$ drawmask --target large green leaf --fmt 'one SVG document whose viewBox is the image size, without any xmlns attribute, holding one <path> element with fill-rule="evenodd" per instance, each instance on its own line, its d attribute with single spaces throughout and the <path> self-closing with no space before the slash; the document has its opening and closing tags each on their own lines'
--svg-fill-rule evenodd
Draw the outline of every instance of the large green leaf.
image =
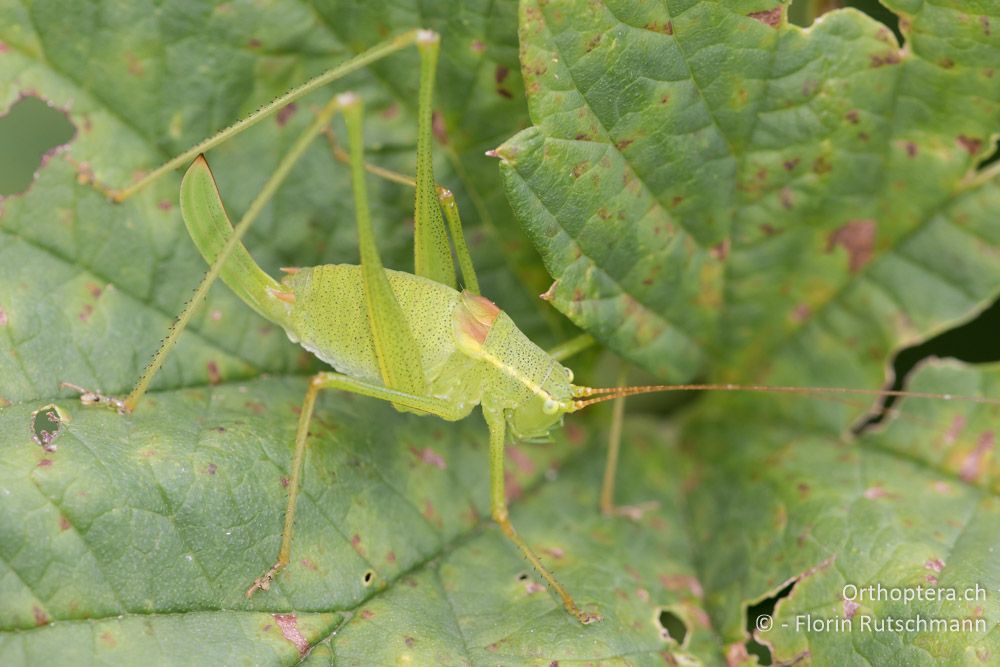
<svg viewBox="0 0 1000 667">
<path fill-rule="evenodd" d="M 521 7 L 522 64 L 533 125 L 498 148 L 509 199 L 556 281 L 551 303 L 603 342 L 651 372 L 676 381 L 699 375 L 733 381 L 878 388 L 897 350 L 974 315 L 997 296 L 1000 283 L 1000 192 L 995 169 L 981 167 L 1000 128 L 1000 43 L 995 2 L 885 2 L 901 16 L 902 48 L 889 29 L 854 11 L 831 12 L 807 30 L 785 24 L 785 4 L 773 1 L 526 2 Z M 746 652 L 748 607 L 779 596 L 773 627 L 754 633 L 779 664 L 989 664 L 996 660 L 999 572 L 988 555 L 1000 547 L 994 446 L 998 408 L 929 401 L 905 401 L 902 415 L 855 438 L 850 427 L 871 408 L 863 402 L 834 403 L 786 397 L 716 395 L 702 401 L 682 432 L 684 460 L 692 469 L 687 506 L 705 604 L 731 664 L 755 661 Z M 924 369 L 908 386 L 926 391 L 997 397 L 997 368 L 974 371 L 947 364 Z M 844 586 L 983 588 L 979 599 L 912 603 L 850 600 Z M 973 627 L 939 631 L 924 624 L 871 631 L 862 625 L 892 617 L 975 621 Z"/>
<path fill-rule="evenodd" d="M 295 84 L 395 33 L 425 25 L 443 33 L 436 175 L 459 194 L 485 290 L 538 340 L 557 340 L 568 327 L 537 296 L 545 273 L 514 225 L 493 161 L 482 154 L 527 123 L 516 57 L 514 8 L 504 3 L 352 3 L 61 2 L 0 3 L 0 108 L 32 93 L 65 110 L 77 131 L 70 145 L 46 161 L 28 192 L 5 199 L 0 217 L 0 664 L 293 664 L 301 662 L 449 664 L 548 663 L 554 660 L 659 663 L 663 654 L 690 661 L 722 652 L 704 611 L 683 523 L 682 468 L 668 465 L 673 438 L 660 424 L 633 424 L 619 501 L 660 503 L 637 519 L 604 519 L 596 512 L 602 427 L 574 418 L 554 445 L 512 448 L 508 483 L 515 525 L 584 605 L 601 610 L 605 621 L 585 628 L 571 619 L 488 518 L 487 431 L 478 415 L 460 424 L 396 414 L 388 404 L 337 394 L 322 397 L 313 428 L 290 565 L 270 591 L 247 601 L 242 592 L 276 557 L 297 414 L 314 360 L 219 286 L 169 359 L 146 401 L 129 417 L 82 406 L 60 381 L 123 393 L 136 378 L 205 268 L 181 225 L 176 202 L 180 175 L 170 175 L 122 205 L 111 205 L 88 181 L 120 185 Z M 357 260 L 346 170 L 319 144 L 310 151 L 249 235 L 247 245 L 264 267 Z M 367 102 L 369 159 L 405 172 L 413 170 L 416 55 L 408 52 L 357 74 L 335 89 L 356 88 Z M 319 94 L 210 153 L 230 213 L 238 217 L 309 117 Z M 406 269 L 410 260 L 412 192 L 371 179 L 374 214 L 387 266 Z M 659 624 L 665 608 L 687 628 L 682 649 Z M 32 431 L 56 426 L 61 428 L 50 442 Z"/>
<path fill-rule="evenodd" d="M 767 375 L 772 358 L 792 348 L 824 348 L 825 367 L 812 369 L 814 380 L 834 384 L 872 384 L 880 379 L 882 360 L 892 349 L 980 310 L 996 292 L 1000 271 L 996 251 L 1000 230 L 993 222 L 998 196 L 996 182 L 975 176 L 975 166 L 990 153 L 1000 120 L 1000 40 L 990 21 L 993 2 L 887 3 L 904 13 L 902 49 L 889 29 L 855 11 L 832 12 L 807 30 L 783 23 L 784 6 L 776 0 L 594 3 L 523 3 L 521 12 L 522 62 L 533 125 L 499 149 L 510 200 L 557 282 L 551 303 L 618 352 L 657 373 L 681 381 L 700 373 L 746 378 Z M 835 372 L 848 361 L 860 366 L 864 359 L 876 360 L 865 375 Z"/>
</svg>

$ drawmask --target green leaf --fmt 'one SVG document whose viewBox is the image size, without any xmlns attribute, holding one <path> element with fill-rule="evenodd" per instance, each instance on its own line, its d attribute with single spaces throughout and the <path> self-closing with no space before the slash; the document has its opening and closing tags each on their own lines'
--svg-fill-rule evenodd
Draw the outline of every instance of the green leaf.
<svg viewBox="0 0 1000 667">
<path fill-rule="evenodd" d="M 758 379 L 772 372 L 771 360 L 793 348 L 826 348 L 824 368 L 812 368 L 811 379 L 833 385 L 873 384 L 882 372 L 875 364 L 865 373 L 836 372 L 847 363 L 875 357 L 878 365 L 895 348 L 969 316 L 992 299 L 1000 282 L 999 231 L 992 214 L 1000 198 L 995 181 L 974 172 L 992 149 L 991 137 L 1000 123 L 1000 39 L 990 25 L 989 2 L 901 3 L 904 48 L 886 27 L 854 11 L 831 12 L 808 30 L 785 24 L 780 2 L 588 3 L 523 3 L 521 11 L 522 64 L 533 125 L 499 149 L 510 201 L 557 283 L 551 303 L 626 358 L 664 377 L 682 381 L 699 374 Z"/>
<path fill-rule="evenodd" d="M 1000 283 L 1000 194 L 996 167 L 984 165 L 1000 123 L 1000 39 L 994 2 L 885 2 L 900 17 L 901 47 L 889 29 L 855 11 L 834 11 L 806 30 L 785 23 L 785 3 L 768 0 L 724 3 L 692 0 L 666 3 L 522 2 L 521 10 L 522 65 L 533 125 L 498 148 L 509 199 L 556 281 L 550 301 L 572 320 L 637 365 L 675 382 L 698 376 L 735 382 L 878 389 L 897 351 L 974 316 L 997 297 Z M 862 401 L 831 402 L 771 395 L 703 397 L 684 424 L 681 465 L 691 466 L 686 507 L 699 581 L 729 664 L 755 664 L 748 652 L 750 633 L 776 664 L 988 664 L 996 659 L 999 573 L 989 554 L 1000 548 L 994 447 L 997 406 L 910 399 L 880 424 L 863 426 L 873 407 Z M 999 368 L 926 363 L 906 389 L 997 398 Z M 979 598 L 944 601 L 853 600 L 846 584 L 894 589 L 984 590 Z M 754 630 L 750 607 L 777 599 L 772 628 Z M 943 630 L 912 622 L 919 617 L 973 623 Z M 911 624 L 870 630 L 891 616 Z"/>
<path fill-rule="evenodd" d="M 581 416 L 545 447 L 512 446 L 508 464 L 513 523 L 585 607 L 599 609 L 606 620 L 585 628 L 568 616 L 488 517 L 487 431 L 478 415 L 459 424 L 396 414 L 388 404 L 340 394 L 322 396 L 313 422 L 290 565 L 268 592 L 246 600 L 244 590 L 273 562 L 278 549 L 297 414 L 315 361 L 219 285 L 183 336 L 144 402 L 129 417 L 82 405 L 62 381 L 120 394 L 133 383 L 205 268 L 184 230 L 176 203 L 181 175 L 170 175 L 121 205 L 110 204 L 90 182 L 119 186 L 296 84 L 395 33 L 423 25 L 442 32 L 436 177 L 458 194 L 485 289 L 538 341 L 562 339 L 570 328 L 535 295 L 545 287 L 544 271 L 514 225 L 492 160 L 482 154 L 527 123 L 516 59 L 514 8 L 504 3 L 299 3 L 74 3 L 40 0 L 0 7 L 0 109 L 24 94 L 38 95 L 65 112 L 77 130 L 71 143 L 47 160 L 26 193 L 4 199 L 0 222 L 0 663 L 258 664 L 411 662 L 417 664 L 549 663 L 553 661 L 660 662 L 665 654 L 691 662 L 722 651 L 705 613 L 684 527 L 682 469 L 668 464 L 674 436 L 661 423 L 632 423 L 618 501 L 633 504 L 656 501 L 637 518 L 604 518 L 596 511 L 604 430 Z M 264 268 L 357 260 L 348 174 L 321 142 L 311 150 L 247 237 L 247 247 Z M 369 160 L 412 173 L 416 79 L 412 54 L 395 57 L 358 74 L 329 92 L 356 89 L 366 100 Z M 211 152 L 213 169 L 231 215 L 238 217 L 324 97 L 319 94 Z M 411 259 L 412 190 L 369 180 L 386 266 L 406 269 Z M 659 622 L 665 609 L 684 626 L 683 648 L 670 639 Z M 43 426 L 57 433 L 38 442 L 31 436 Z"/>
</svg>

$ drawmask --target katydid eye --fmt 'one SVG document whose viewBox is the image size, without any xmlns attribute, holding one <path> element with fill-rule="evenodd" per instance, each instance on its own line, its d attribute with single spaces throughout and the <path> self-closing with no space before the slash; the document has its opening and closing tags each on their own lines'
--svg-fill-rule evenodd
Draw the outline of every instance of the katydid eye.
<svg viewBox="0 0 1000 667">
<path fill-rule="evenodd" d="M 572 370 L 572 369 L 568 368 L 565 368 L 566 373 L 568 382 L 572 382 L 574 378 L 574 374 Z"/>
<path fill-rule="evenodd" d="M 558 410 L 558 404 L 555 400 L 551 399 L 547 399 L 543 405 L 543 412 L 546 414 L 555 414 Z"/>
</svg>

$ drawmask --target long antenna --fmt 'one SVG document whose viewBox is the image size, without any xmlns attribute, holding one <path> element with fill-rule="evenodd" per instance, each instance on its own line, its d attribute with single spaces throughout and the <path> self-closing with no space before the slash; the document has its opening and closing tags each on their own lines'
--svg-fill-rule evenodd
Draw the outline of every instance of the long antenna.
<svg viewBox="0 0 1000 667">
<path fill-rule="evenodd" d="M 899 390 L 885 390 L 830 387 L 810 387 L 724 384 L 678 384 L 596 388 L 573 385 L 574 398 L 573 407 L 575 411 L 591 405 L 624 396 L 658 392 L 707 391 L 782 393 L 804 395 L 846 395 L 883 397 L 887 396 L 969 402 L 973 403 L 1000 406 L 1000 399 L 944 393 L 918 392 Z M 595 398 L 584 398 L 595 395 Z"/>
</svg>

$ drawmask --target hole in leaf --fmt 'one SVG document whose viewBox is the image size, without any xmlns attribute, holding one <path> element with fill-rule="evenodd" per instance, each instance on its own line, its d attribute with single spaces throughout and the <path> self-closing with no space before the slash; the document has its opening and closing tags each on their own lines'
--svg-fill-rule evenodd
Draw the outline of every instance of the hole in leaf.
<svg viewBox="0 0 1000 667">
<path fill-rule="evenodd" d="M 680 617 L 674 613 L 668 610 L 661 610 L 658 619 L 662 637 L 671 639 L 676 642 L 679 646 L 683 644 L 688 632 L 686 625 Z"/>
<path fill-rule="evenodd" d="M 878 0 L 813 0 L 813 2 L 794 2 L 788 10 L 788 18 L 791 23 L 804 27 L 809 27 L 817 18 L 830 11 L 845 7 L 858 9 L 891 29 L 895 35 L 898 42 L 903 44 L 903 38 L 899 28 L 899 19 L 895 14 L 881 5 Z"/>
<path fill-rule="evenodd" d="M 745 645 L 748 654 L 757 657 L 760 665 L 771 665 L 773 661 L 770 649 L 766 646 L 757 642 L 754 633 L 758 627 L 763 627 L 761 617 L 773 617 L 775 607 L 779 600 L 788 596 L 791 592 L 798 579 L 794 579 L 772 596 L 762 600 L 747 609 L 746 624 L 746 629 L 750 636 Z"/>
<path fill-rule="evenodd" d="M 51 452 L 57 449 L 54 441 L 61 431 L 63 420 L 60 410 L 54 405 L 50 404 L 39 409 L 32 413 L 31 419 L 32 439 L 46 451 Z"/>
<path fill-rule="evenodd" d="M 1000 160 L 1000 141 L 994 145 L 994 151 L 978 166 L 978 171 L 982 172 L 984 170 Z"/>
<path fill-rule="evenodd" d="M 0 154 L 6 157 L 0 161 L 0 196 L 19 194 L 27 190 L 46 153 L 57 147 L 69 142 L 75 136 L 75 129 L 65 113 L 51 106 L 39 97 L 25 96 L 15 102 L 6 114 L 0 117 Z"/>
<path fill-rule="evenodd" d="M 363 576 L 363 582 L 364 586 L 369 586 L 374 579 L 374 571 L 370 570 L 366 570 Z"/>
<path fill-rule="evenodd" d="M 920 344 L 901 350 L 893 361 L 894 383 L 886 389 L 903 390 L 913 368 L 922 361 L 931 357 L 942 358 L 950 357 L 967 363 L 976 364 L 1000 361 L 1000 352 L 995 345 L 996 333 L 1000 328 L 1000 300 L 997 300 L 974 319 L 952 329 L 946 331 Z M 855 434 L 859 434 L 880 423 L 885 419 L 899 398 L 893 397 L 885 397 L 876 411 L 870 416 L 853 428 Z"/>
<path fill-rule="evenodd" d="M 517 576 L 517 580 L 520 581 L 526 581 L 529 579 L 529 575 L 526 573 L 522 573 Z"/>
</svg>

